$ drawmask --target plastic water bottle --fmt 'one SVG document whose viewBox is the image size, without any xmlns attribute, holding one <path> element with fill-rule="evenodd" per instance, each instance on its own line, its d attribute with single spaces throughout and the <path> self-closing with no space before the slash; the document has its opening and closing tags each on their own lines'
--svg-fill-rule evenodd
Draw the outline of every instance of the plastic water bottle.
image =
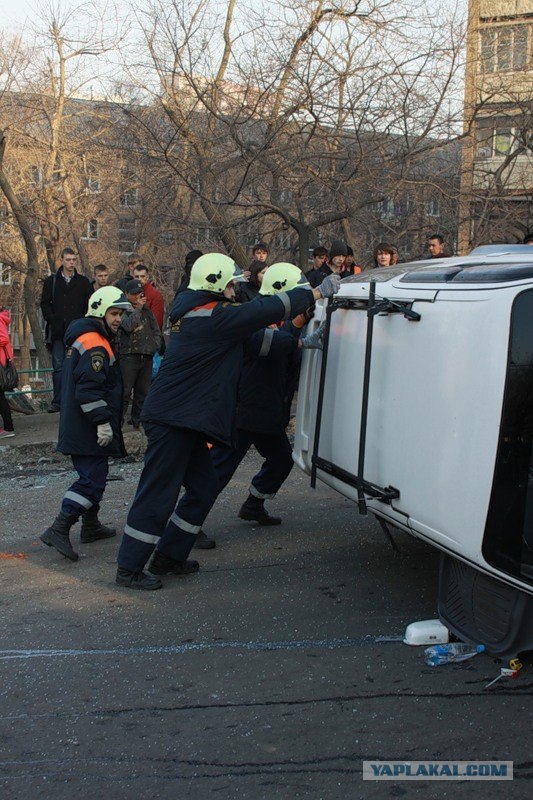
<svg viewBox="0 0 533 800">
<path fill-rule="evenodd" d="M 454 642 L 450 643 L 435 645 L 426 649 L 424 653 L 426 664 L 432 666 L 460 662 L 468 659 L 484 651 L 486 647 L 482 644 L 475 646 L 470 644 Z"/>
</svg>

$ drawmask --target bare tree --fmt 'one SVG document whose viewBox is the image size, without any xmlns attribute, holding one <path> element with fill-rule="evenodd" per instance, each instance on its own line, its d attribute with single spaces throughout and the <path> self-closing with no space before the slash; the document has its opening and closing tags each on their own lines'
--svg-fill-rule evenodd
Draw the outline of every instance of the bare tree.
<svg viewBox="0 0 533 800">
<path fill-rule="evenodd" d="M 369 206 L 383 200 L 389 182 L 399 186 L 419 180 L 416 164 L 455 135 L 460 107 L 457 101 L 463 28 L 457 17 L 435 21 L 432 11 L 417 7 L 416 18 L 409 4 L 379 0 L 328 3 L 322 1 L 269 4 L 269 18 L 248 7 L 245 20 L 236 18 L 235 2 L 227 0 L 223 20 L 202 0 L 192 5 L 178 0 L 165 4 L 155 0 L 149 14 L 141 17 L 152 71 L 140 76 L 143 91 L 149 90 L 155 108 L 160 103 L 172 127 L 162 136 L 155 130 L 144 130 L 178 184 L 196 196 L 198 207 L 226 250 L 244 265 L 247 256 L 239 241 L 239 228 L 275 235 L 286 230 L 296 235 L 301 266 L 305 266 L 310 243 L 315 243 L 322 229 L 342 230 L 353 239 Z"/>
<path fill-rule="evenodd" d="M 9 234 L 0 240 L 0 260 L 13 266 L 20 274 L 24 285 L 25 312 L 28 316 L 40 364 L 48 364 L 49 360 L 40 325 L 38 309 L 40 279 L 55 268 L 61 247 L 72 242 L 78 250 L 83 271 L 89 275 L 89 257 L 85 241 L 89 204 L 84 188 L 87 184 L 85 155 L 89 149 L 95 157 L 98 152 L 98 143 L 113 121 L 101 111 L 104 104 L 91 105 L 79 99 L 91 78 L 88 62 L 102 58 L 120 39 L 115 26 L 111 34 L 103 34 L 102 19 L 89 6 L 78 10 L 83 16 L 83 29 L 78 28 L 76 17 L 69 13 L 63 16 L 52 11 L 48 19 L 40 20 L 31 44 L 11 41 L 2 53 L 2 103 L 0 109 L 0 184 L 10 221 Z M 107 8 L 106 24 L 108 28 L 112 21 Z M 27 342 L 22 342 L 23 351 L 28 352 Z"/>
</svg>

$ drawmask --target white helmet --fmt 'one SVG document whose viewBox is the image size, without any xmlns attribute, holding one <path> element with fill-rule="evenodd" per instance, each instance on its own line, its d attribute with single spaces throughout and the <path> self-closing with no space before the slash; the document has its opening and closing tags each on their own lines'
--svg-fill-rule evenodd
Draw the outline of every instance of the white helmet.
<svg viewBox="0 0 533 800">
<path fill-rule="evenodd" d="M 222 294 L 231 281 L 244 281 L 244 276 L 240 269 L 230 257 L 219 253 L 207 253 L 198 258 L 192 266 L 189 284 L 188 288 L 194 290 L 204 290 Z"/>
<path fill-rule="evenodd" d="M 259 292 L 262 295 L 274 295 L 282 291 L 288 291 L 297 287 L 309 287 L 308 280 L 298 267 L 292 264 L 285 262 L 279 262 L 268 267 L 264 275 Z"/>
<path fill-rule="evenodd" d="M 107 311 L 111 308 L 115 308 L 132 311 L 132 306 L 120 288 L 112 286 L 105 286 L 94 292 L 89 299 L 88 306 L 87 316 L 91 317 L 104 318 Z"/>
</svg>

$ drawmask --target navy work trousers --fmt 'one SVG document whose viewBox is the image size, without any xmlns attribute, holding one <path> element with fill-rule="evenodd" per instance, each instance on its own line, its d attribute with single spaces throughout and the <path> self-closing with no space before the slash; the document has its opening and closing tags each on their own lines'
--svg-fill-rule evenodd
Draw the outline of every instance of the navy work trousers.
<svg viewBox="0 0 533 800">
<path fill-rule="evenodd" d="M 237 434 L 237 444 L 234 449 L 215 444 L 211 451 L 211 455 L 219 483 L 219 493 L 223 490 L 230 480 L 253 443 L 259 453 L 265 460 L 260 470 L 252 479 L 249 491 L 254 496 L 263 499 L 268 499 L 274 496 L 287 478 L 293 466 L 292 448 L 285 432 L 278 434 L 268 434 L 238 429 Z"/>
<path fill-rule="evenodd" d="M 66 515 L 79 517 L 83 510 L 88 509 L 95 505 L 99 505 L 104 493 L 108 471 L 108 456 L 71 455 L 72 464 L 80 477 L 71 485 L 64 496 L 61 509 Z"/>
<path fill-rule="evenodd" d="M 204 434 L 191 429 L 177 428 L 146 422 L 144 428 L 148 441 L 143 470 L 128 518 L 118 556 L 119 567 L 132 572 L 141 572 L 156 546 L 165 555 L 177 561 L 186 560 L 206 517 L 218 494 L 218 482 Z M 185 492 L 178 503 L 179 492 L 183 485 Z"/>
</svg>

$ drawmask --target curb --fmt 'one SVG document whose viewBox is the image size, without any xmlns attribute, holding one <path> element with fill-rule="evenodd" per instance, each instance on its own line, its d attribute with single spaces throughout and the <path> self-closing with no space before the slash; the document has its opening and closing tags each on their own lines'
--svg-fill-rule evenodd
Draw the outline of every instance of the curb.
<svg viewBox="0 0 533 800">
<path fill-rule="evenodd" d="M 6 443 L 0 444 L 0 477 L 11 473 L 18 468 L 36 464 L 42 459 L 51 459 L 55 462 L 70 462 L 70 457 L 56 451 L 57 440 L 19 444 L 15 441 L 7 440 L 1 440 Z M 137 458 L 141 458 L 144 454 L 146 447 L 146 437 L 141 431 L 133 431 L 124 433 L 124 440 L 127 453 Z"/>
</svg>

